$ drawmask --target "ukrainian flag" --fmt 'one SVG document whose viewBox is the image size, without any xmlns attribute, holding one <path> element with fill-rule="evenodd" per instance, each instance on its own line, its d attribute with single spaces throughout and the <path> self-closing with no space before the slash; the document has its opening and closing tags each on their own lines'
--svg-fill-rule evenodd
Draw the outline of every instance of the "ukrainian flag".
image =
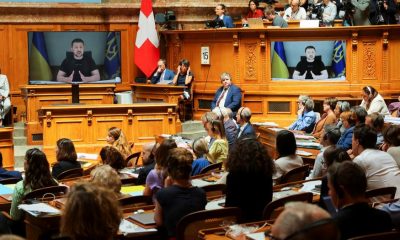
<svg viewBox="0 0 400 240">
<path fill-rule="evenodd" d="M 115 34 L 115 32 L 110 32 L 107 34 L 106 43 L 106 47 L 104 64 L 106 76 L 106 79 L 113 79 L 117 77 L 120 77 L 120 62 L 119 51 L 117 43 L 117 38 Z"/>
<path fill-rule="evenodd" d="M 274 51 L 272 57 L 272 78 L 289 78 L 289 72 L 287 66 L 285 52 L 283 42 L 275 42 L 274 45 Z"/>
<path fill-rule="evenodd" d="M 35 32 L 33 33 L 31 50 L 29 58 L 29 76 L 30 80 L 53 80 L 53 78 L 49 63 L 48 55 L 47 53 L 45 41 L 43 32 Z"/>
<path fill-rule="evenodd" d="M 340 77 L 345 76 L 345 65 L 344 46 L 343 47 L 344 44 L 342 40 L 336 40 L 334 44 L 333 57 L 332 61 L 332 65 L 333 77 Z"/>
</svg>

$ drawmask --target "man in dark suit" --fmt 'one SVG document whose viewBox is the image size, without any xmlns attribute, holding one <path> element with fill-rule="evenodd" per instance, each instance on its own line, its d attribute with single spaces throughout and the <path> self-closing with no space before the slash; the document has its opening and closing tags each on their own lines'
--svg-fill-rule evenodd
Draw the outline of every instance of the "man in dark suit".
<svg viewBox="0 0 400 240">
<path fill-rule="evenodd" d="M 222 85 L 217 91 L 211 104 L 211 110 L 212 110 L 216 107 L 223 107 L 231 109 L 234 114 L 236 114 L 237 110 L 241 107 L 241 99 L 242 101 L 241 89 L 232 83 L 231 76 L 229 73 L 223 72 L 220 77 Z"/>
<path fill-rule="evenodd" d="M 172 84 L 172 81 L 175 75 L 175 73 L 171 70 L 166 68 L 166 60 L 164 59 L 160 59 L 158 62 L 158 67 L 156 71 L 153 75 L 151 81 L 152 84 Z"/>
<path fill-rule="evenodd" d="M 237 136 L 237 140 L 239 138 L 244 138 L 248 137 L 251 138 L 255 138 L 256 136 L 255 132 L 250 121 L 251 117 L 251 112 L 249 108 L 247 107 L 241 107 L 238 111 L 236 116 L 237 122 L 239 125 Z"/>
</svg>

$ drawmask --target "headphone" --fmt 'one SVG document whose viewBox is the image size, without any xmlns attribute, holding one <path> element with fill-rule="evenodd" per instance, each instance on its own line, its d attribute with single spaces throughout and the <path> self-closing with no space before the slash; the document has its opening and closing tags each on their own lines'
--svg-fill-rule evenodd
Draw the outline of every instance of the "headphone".
<svg viewBox="0 0 400 240">
<path fill-rule="evenodd" d="M 34 154 L 35 154 L 40 151 L 41 150 L 39 150 L 35 148 L 31 153 L 31 155 L 29 159 L 29 163 L 30 162 L 33 160 Z"/>
<path fill-rule="evenodd" d="M 249 120 L 249 116 L 247 116 L 243 115 L 243 111 L 245 107 L 241 107 L 240 112 L 239 110 L 239 115 L 241 119 L 244 119 L 247 123 Z"/>
</svg>

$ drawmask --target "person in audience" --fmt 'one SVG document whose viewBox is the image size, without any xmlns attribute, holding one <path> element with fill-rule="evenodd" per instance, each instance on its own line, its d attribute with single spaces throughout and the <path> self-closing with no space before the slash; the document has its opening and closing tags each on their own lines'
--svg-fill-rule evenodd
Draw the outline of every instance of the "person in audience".
<svg viewBox="0 0 400 240">
<path fill-rule="evenodd" d="M 221 87 L 217 89 L 216 93 L 213 100 L 211 104 L 211 109 L 215 109 L 217 107 L 221 107 L 230 108 L 234 114 L 236 113 L 241 106 L 242 97 L 241 90 L 241 89 L 232 83 L 232 79 L 230 74 L 225 72 L 223 72 L 220 77 L 222 85 Z"/>
<path fill-rule="evenodd" d="M 391 155 L 385 152 L 375 149 L 377 134 L 372 128 L 364 124 L 355 127 L 353 135 L 352 148 L 352 152 L 355 157 L 353 161 L 363 169 L 367 178 L 367 190 L 378 188 L 394 186 L 400 189 L 400 169 L 396 162 Z M 400 198 L 400 193 L 398 190 L 395 197 Z"/>
<path fill-rule="evenodd" d="M 337 143 L 341 135 L 339 129 L 338 129 L 331 125 L 328 125 L 323 128 L 325 129 L 320 140 L 322 140 L 320 142 L 322 146 L 321 150 L 318 154 L 315 160 L 314 166 L 312 172 L 310 173 L 310 177 L 311 179 L 321 177 L 325 175 L 327 170 L 327 169 L 324 158 L 324 152 L 328 147 L 332 146 L 336 146 Z"/>
<path fill-rule="evenodd" d="M 124 159 L 125 159 L 131 155 L 132 153 L 131 151 L 131 147 L 126 138 L 125 135 L 120 128 L 114 127 L 112 127 L 108 130 L 108 134 L 106 139 L 107 143 L 111 145 L 117 149 L 122 155 Z"/>
<path fill-rule="evenodd" d="M 121 181 L 120 177 L 116 171 L 111 166 L 107 165 L 100 165 L 102 166 L 98 166 L 93 170 L 91 171 L 90 175 L 91 179 L 90 180 L 93 184 L 112 190 L 118 198 L 121 196 L 121 192 L 120 194 L 122 184 Z"/>
<path fill-rule="evenodd" d="M 321 118 L 315 125 L 313 132 L 312 131 L 313 136 L 319 139 L 322 135 L 324 131 L 324 127 L 328 125 L 336 125 L 336 116 L 334 112 L 335 106 L 336 108 L 337 99 L 335 98 L 326 98 L 323 103 L 323 109 L 324 113 Z"/>
<path fill-rule="evenodd" d="M 214 21 L 217 22 L 223 22 L 223 26 L 220 27 L 232 28 L 234 27 L 232 18 L 228 15 L 226 15 L 227 13 L 227 9 L 225 5 L 221 3 L 215 7 L 215 12 L 217 16 L 216 17 Z"/>
<path fill-rule="evenodd" d="M 272 186 L 273 182 L 272 177 L 275 171 L 274 163 L 268 154 L 265 148 L 260 142 L 253 138 L 243 138 L 238 139 L 230 153 L 226 163 L 226 168 L 229 173 L 227 176 L 226 185 L 226 196 L 225 207 L 239 207 L 242 211 L 242 221 L 247 222 L 261 220 L 264 207 L 270 202 L 272 201 Z"/>
<path fill-rule="evenodd" d="M 155 157 L 156 164 L 153 170 L 151 170 L 147 176 L 145 188 L 142 195 L 148 196 L 152 196 L 153 202 L 155 199 L 155 193 L 164 187 L 164 183 L 166 176 L 166 170 L 168 163 L 168 157 L 171 149 L 177 148 L 177 145 L 175 141 L 171 139 L 165 139 L 156 150 Z"/>
<path fill-rule="evenodd" d="M 71 45 L 71 51 L 73 55 L 71 58 L 68 57 L 64 59 L 57 74 L 57 81 L 62 82 L 70 83 L 75 82 L 81 82 L 85 83 L 89 82 L 98 81 L 100 80 L 100 74 L 96 64 L 90 55 L 85 55 L 84 46 L 84 41 L 79 38 L 72 40 Z"/>
<path fill-rule="evenodd" d="M 238 111 L 236 117 L 238 125 L 239 124 L 237 132 L 237 139 L 245 137 L 246 138 L 255 138 L 256 136 L 256 134 L 252 125 L 250 121 L 251 117 L 251 110 L 247 107 L 241 107 Z"/>
<path fill-rule="evenodd" d="M 194 139 L 192 146 L 193 151 L 197 159 L 193 161 L 192 168 L 192 172 L 191 174 L 192 176 L 200 174 L 200 171 L 204 168 L 211 164 L 210 163 L 206 158 L 206 156 L 208 152 L 208 145 L 205 139 L 203 138 L 199 138 L 195 140 Z"/>
<path fill-rule="evenodd" d="M 248 8 L 249 6 L 248 12 L 246 16 L 242 18 L 242 23 L 244 27 L 245 25 L 246 23 L 247 25 L 247 19 L 252 18 L 264 18 L 264 15 L 262 10 L 258 8 L 259 6 L 259 1 L 257 0 L 250 0 L 248 3 Z"/>
<path fill-rule="evenodd" d="M 383 133 L 382 133 L 384 126 L 384 117 L 381 115 L 377 113 L 372 113 L 368 115 L 367 116 L 365 120 L 365 124 L 369 126 L 374 129 L 377 133 L 377 140 L 376 144 L 377 148 L 380 148 L 383 143 Z"/>
<path fill-rule="evenodd" d="M 287 21 L 296 20 L 306 20 L 307 16 L 306 11 L 303 7 L 300 7 L 300 1 L 298 0 L 292 0 L 289 2 L 290 6 L 285 10 L 283 18 Z"/>
<path fill-rule="evenodd" d="M 329 0 L 323 0 L 323 7 L 322 20 L 326 26 L 333 26 L 333 23 L 336 17 L 337 13 L 337 8 L 336 4 Z"/>
<path fill-rule="evenodd" d="M 355 121 L 351 112 L 349 111 L 347 112 L 345 112 L 341 113 L 340 118 L 344 128 L 346 129 L 342 135 L 341 136 L 337 143 L 337 147 L 342 149 L 347 150 L 351 149 L 352 144 L 352 140 L 353 132 L 355 125 Z"/>
<path fill-rule="evenodd" d="M 299 232 L 306 227 L 320 220 L 329 219 L 330 217 L 329 213 L 323 209 L 315 205 L 307 203 L 301 202 L 290 202 L 285 204 L 285 208 L 275 221 L 271 228 L 269 239 L 286 239 L 290 236 Z M 323 235 L 318 239 L 324 240 Z"/>
<path fill-rule="evenodd" d="M 381 1 L 377 0 L 371 0 L 369 7 L 369 17 L 371 24 L 397 24 L 395 15 L 397 10 L 396 1 L 392 0 L 385 0 Z"/>
<path fill-rule="evenodd" d="M 298 115 L 297 119 L 293 124 L 289 126 L 289 130 L 295 130 L 304 131 L 307 133 L 311 133 L 314 128 L 314 127 L 316 120 L 316 115 L 314 111 L 313 112 L 314 105 L 314 101 L 310 98 L 306 98 L 306 96 L 305 96 L 301 98 L 299 96 L 298 105 L 299 108 L 297 114 Z"/>
<path fill-rule="evenodd" d="M 369 25 L 371 24 L 369 20 L 369 12 L 370 0 L 351 0 L 351 4 L 355 7 L 354 8 L 352 11 L 352 23 L 349 24 L 351 25 L 358 26 Z"/>
<path fill-rule="evenodd" d="M 301 157 L 296 154 L 297 146 L 295 137 L 293 133 L 287 130 L 282 130 L 278 132 L 276 139 L 276 148 L 278 157 L 275 161 L 276 172 L 273 177 L 274 179 L 279 181 L 282 175 L 295 168 L 299 167 L 303 165 L 303 161 Z"/>
<path fill-rule="evenodd" d="M 215 120 L 218 120 L 218 116 L 213 112 L 206 112 L 201 116 L 201 120 L 204 128 L 206 132 L 208 132 L 207 127 L 208 123 L 209 123 Z M 205 139 L 208 144 L 208 148 L 210 148 L 212 144 L 215 139 L 207 135 L 205 138 Z"/>
<path fill-rule="evenodd" d="M 340 118 L 340 114 L 343 112 L 350 111 L 351 108 L 349 102 L 345 101 L 338 101 L 337 103 L 334 111 L 336 116 L 336 120 L 337 118 L 338 120 L 336 127 L 340 129 L 341 134 L 343 134 L 346 129 L 345 128 L 342 123 L 341 119 Z"/>
<path fill-rule="evenodd" d="M 225 132 L 222 122 L 218 120 L 213 120 L 215 121 L 208 122 L 207 125 L 207 130 L 208 136 L 210 136 L 214 140 L 209 148 L 208 155 L 207 153 L 207 158 L 210 162 L 215 163 L 223 162 L 227 159 L 228 151 L 228 143 L 226 139 Z"/>
<path fill-rule="evenodd" d="M 365 119 L 368 114 L 365 108 L 364 108 L 360 106 L 354 106 L 352 107 L 351 107 L 350 111 L 352 114 L 352 118 L 354 119 L 355 123 L 355 125 L 363 124 L 365 123 Z"/>
<path fill-rule="evenodd" d="M 122 169 L 125 168 L 125 161 L 122 155 L 115 147 L 110 146 L 106 146 L 102 148 L 100 152 L 100 156 L 103 164 L 109 165 L 118 172 Z"/>
<path fill-rule="evenodd" d="M 168 238 L 172 238 L 176 236 L 176 227 L 180 219 L 190 213 L 202 210 L 204 210 L 207 203 L 206 195 L 203 189 L 191 186 L 190 175 L 191 177 L 193 156 L 188 150 L 181 148 L 176 148 L 171 150 L 167 160 L 167 166 L 166 168 L 170 184 L 156 193 L 155 210 L 155 214 L 154 218 L 157 225 L 166 229 Z"/>
<path fill-rule="evenodd" d="M 384 139 L 384 143 L 381 150 L 385 151 L 391 155 L 396 162 L 399 167 L 400 167 L 400 126 L 398 125 L 391 125 L 386 129 L 384 130 L 383 135 Z"/>
<path fill-rule="evenodd" d="M 316 80 L 327 79 L 328 77 L 328 73 L 326 68 L 323 62 L 320 57 L 316 56 L 316 50 L 314 46 L 307 46 L 305 49 L 305 57 L 302 56 L 301 59 L 296 66 L 294 71 L 293 74 L 292 78 L 298 80 L 312 79 Z"/>
<path fill-rule="evenodd" d="M 57 162 L 53 165 L 52 170 L 52 176 L 57 179 L 58 176 L 62 173 L 68 170 L 81 168 L 81 164 L 77 161 L 77 154 L 73 143 L 70 139 L 66 138 L 62 138 L 57 141 L 56 146 L 56 158 Z"/>
<path fill-rule="evenodd" d="M 154 156 L 156 152 L 158 146 L 157 143 L 152 142 L 154 143 L 147 143 L 143 145 L 142 152 L 142 159 L 143 167 L 139 169 L 138 174 L 137 180 L 136 181 L 136 185 L 143 185 L 146 183 L 146 179 L 151 170 L 154 169 L 156 163 L 155 162 L 155 158 Z"/>
<path fill-rule="evenodd" d="M 397 100 L 398 100 L 397 102 L 393 102 L 388 105 L 388 108 L 389 112 L 392 117 L 400 117 L 400 95 Z"/>
<path fill-rule="evenodd" d="M 151 83 L 154 84 L 172 84 L 172 81 L 175 75 L 175 73 L 171 70 L 167 68 L 166 67 L 166 60 L 164 59 L 159 59 L 158 63 L 158 67 L 156 71 L 153 75 L 151 79 Z"/>
<path fill-rule="evenodd" d="M 61 217 L 60 229 L 61 235 L 68 237 L 72 240 L 84 240 L 97 239 L 112 240 L 117 234 L 121 220 L 123 216 L 114 193 L 110 190 L 91 183 L 83 182 L 73 185 L 70 191 L 63 211 Z"/>
<path fill-rule="evenodd" d="M 328 177 L 329 193 L 335 206 L 339 209 L 337 214 L 334 218 L 341 232 L 341 239 L 347 239 L 358 236 L 389 231 L 393 228 L 389 214 L 383 211 L 375 209 L 369 206 L 368 201 L 365 196 L 365 192 L 367 188 L 367 178 L 363 169 L 355 163 L 350 161 L 346 161 L 342 163 L 334 164 L 328 169 Z"/>
<path fill-rule="evenodd" d="M 3 125 L 3 121 L 7 113 L 10 111 L 11 107 L 11 103 L 9 93 L 10 95 L 9 83 L 6 75 L 2 74 L 0 69 L 0 127 L 4 126 Z"/>
<path fill-rule="evenodd" d="M 173 84 L 179 86 L 185 86 L 184 90 L 183 95 L 179 96 L 180 100 L 186 99 L 190 99 L 190 90 L 192 83 L 194 80 L 194 75 L 190 68 L 190 62 L 186 59 L 182 59 L 179 63 L 177 70 L 177 72 L 173 79 Z"/>
<path fill-rule="evenodd" d="M 362 107 L 366 110 L 368 114 L 370 114 L 376 112 L 380 114 L 386 115 L 390 114 L 384 99 L 383 98 L 374 87 L 370 86 L 365 86 L 362 90 L 362 97 L 363 99 L 360 105 Z"/>
<path fill-rule="evenodd" d="M 226 136 L 228 142 L 229 148 L 233 148 L 232 147 L 236 139 L 238 130 L 237 126 L 235 122 L 230 115 L 227 108 L 218 106 L 214 108 L 212 112 L 213 112 L 217 115 L 219 120 L 223 122 Z"/>
<path fill-rule="evenodd" d="M 288 23 L 279 15 L 276 14 L 274 6 L 270 5 L 267 5 L 264 11 L 264 14 L 267 20 L 272 22 L 272 26 L 283 28 L 287 28 L 288 27 Z"/>
<path fill-rule="evenodd" d="M 10 171 L 4 168 L 3 167 L 3 156 L 1 152 L 0 153 L 0 180 L 12 178 L 22 179 L 22 176 L 20 172 L 18 171 L 14 171 L 10 170 Z"/>
</svg>

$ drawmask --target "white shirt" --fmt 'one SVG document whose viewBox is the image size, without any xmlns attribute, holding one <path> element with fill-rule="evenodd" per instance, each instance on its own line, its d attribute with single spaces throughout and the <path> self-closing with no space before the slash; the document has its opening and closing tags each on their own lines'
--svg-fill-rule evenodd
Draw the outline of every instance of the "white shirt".
<svg viewBox="0 0 400 240">
<path fill-rule="evenodd" d="M 303 7 L 299 7 L 299 10 L 296 12 L 292 12 L 292 8 L 290 7 L 285 10 L 283 18 L 287 21 L 292 20 L 306 20 L 307 16 L 306 11 Z"/>
<path fill-rule="evenodd" d="M 274 176 L 273 175 L 273 179 L 277 179 L 281 177 L 282 175 L 295 168 L 299 167 L 303 165 L 303 161 L 301 157 L 297 155 L 294 155 L 290 156 L 282 157 L 276 160 L 275 161 L 276 172 Z"/>
<path fill-rule="evenodd" d="M 384 99 L 383 98 L 380 94 L 376 94 L 378 95 L 374 98 L 372 100 L 368 109 L 366 107 L 366 103 L 363 99 L 360 105 L 360 106 L 365 108 L 366 109 L 368 114 L 370 114 L 376 112 L 380 114 L 387 115 L 389 115 L 390 114 Z"/>
<path fill-rule="evenodd" d="M 239 130 L 238 139 L 240 137 L 244 129 L 248 124 L 249 123 L 246 123 L 242 126 L 239 125 Z"/>
<path fill-rule="evenodd" d="M 367 190 L 385 187 L 394 186 L 398 188 L 395 198 L 400 198 L 400 170 L 397 164 L 390 154 L 379 150 L 371 149 L 365 149 L 361 154 L 354 158 L 353 162 L 357 164 L 365 171 L 367 179 Z"/>
<path fill-rule="evenodd" d="M 228 95 L 229 87 L 227 89 L 222 91 L 221 94 L 224 94 L 221 100 L 220 101 L 218 106 L 221 107 L 225 107 L 225 103 L 227 95 Z M 224 93 L 225 90 L 225 95 Z"/>
</svg>

